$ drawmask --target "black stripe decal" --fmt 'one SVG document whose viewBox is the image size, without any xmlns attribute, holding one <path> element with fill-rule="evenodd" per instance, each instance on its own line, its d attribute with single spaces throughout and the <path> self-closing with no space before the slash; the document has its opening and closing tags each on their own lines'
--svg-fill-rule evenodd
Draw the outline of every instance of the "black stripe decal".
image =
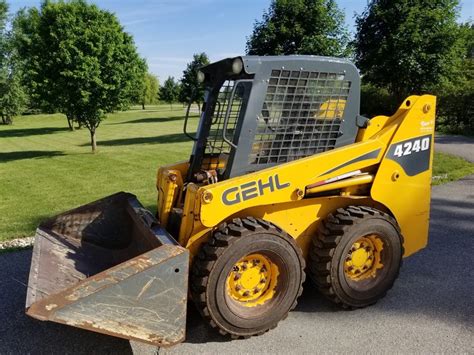
<svg viewBox="0 0 474 355">
<path fill-rule="evenodd" d="M 320 176 L 328 174 L 340 169 L 351 164 L 361 161 L 377 158 L 381 150 L 380 148 L 375 150 L 368 153 L 362 155 L 344 163 L 334 168 L 327 171 L 320 175 Z"/>
<path fill-rule="evenodd" d="M 386 158 L 394 161 L 400 165 L 408 176 L 415 176 L 425 171 L 429 170 L 432 144 L 432 134 L 413 138 L 398 142 L 391 145 L 387 154 Z"/>
</svg>

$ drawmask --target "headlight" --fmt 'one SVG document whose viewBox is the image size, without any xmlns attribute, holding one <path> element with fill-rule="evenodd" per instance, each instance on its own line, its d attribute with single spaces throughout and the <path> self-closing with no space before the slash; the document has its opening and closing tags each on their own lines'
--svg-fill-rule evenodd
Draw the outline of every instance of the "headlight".
<svg viewBox="0 0 474 355">
<path fill-rule="evenodd" d="M 197 75 L 197 79 L 199 83 L 203 83 L 205 79 L 205 75 L 202 71 L 198 71 Z"/>
<path fill-rule="evenodd" d="M 243 67 L 243 63 L 241 59 L 239 58 L 235 58 L 232 64 L 232 71 L 234 74 L 238 74 L 242 71 Z"/>
</svg>

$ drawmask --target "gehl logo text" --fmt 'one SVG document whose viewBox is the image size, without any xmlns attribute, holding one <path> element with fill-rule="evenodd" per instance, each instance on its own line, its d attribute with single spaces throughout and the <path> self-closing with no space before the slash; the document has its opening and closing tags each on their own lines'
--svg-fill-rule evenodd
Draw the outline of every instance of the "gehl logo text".
<svg viewBox="0 0 474 355">
<path fill-rule="evenodd" d="M 243 184 L 239 186 L 229 188 L 224 191 L 222 195 L 222 200 L 225 205 L 233 205 L 247 200 L 252 199 L 265 194 L 265 193 L 272 192 L 276 190 L 280 190 L 289 187 L 291 183 L 281 183 L 279 179 L 279 174 L 274 175 L 269 177 L 267 182 L 261 179 Z"/>
</svg>

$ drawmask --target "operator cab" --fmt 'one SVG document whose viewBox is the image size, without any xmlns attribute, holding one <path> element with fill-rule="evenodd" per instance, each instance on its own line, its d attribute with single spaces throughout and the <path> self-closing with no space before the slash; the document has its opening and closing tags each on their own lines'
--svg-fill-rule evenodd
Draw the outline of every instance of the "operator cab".
<svg viewBox="0 0 474 355">
<path fill-rule="evenodd" d="M 195 141 L 191 157 L 187 181 L 211 183 L 323 152 L 354 142 L 357 134 L 357 118 L 359 114 L 360 77 L 354 65 L 345 59 L 312 56 L 260 57 L 255 55 L 224 59 L 201 68 L 198 77 L 205 87 L 205 97 L 196 137 L 189 136 L 186 129 L 189 111 L 185 118 L 184 133 Z"/>
</svg>

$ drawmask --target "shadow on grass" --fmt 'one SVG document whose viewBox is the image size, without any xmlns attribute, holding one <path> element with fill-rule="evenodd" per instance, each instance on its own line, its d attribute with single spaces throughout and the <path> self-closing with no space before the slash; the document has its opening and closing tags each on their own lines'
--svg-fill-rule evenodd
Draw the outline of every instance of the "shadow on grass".
<svg viewBox="0 0 474 355">
<path fill-rule="evenodd" d="M 0 138 L 5 137 L 24 137 L 36 135 L 43 135 L 62 132 L 70 131 L 67 127 L 43 127 L 42 128 L 38 128 L 16 129 L 12 129 L 0 130 Z"/>
<path fill-rule="evenodd" d="M 177 133 L 175 134 L 170 134 L 151 137 L 137 137 L 129 138 L 117 139 L 102 141 L 98 141 L 98 146 L 122 146 L 129 145 L 152 144 L 163 144 L 172 143 L 187 142 L 191 140 L 182 133 Z M 79 146 L 83 147 L 88 146 L 91 143 L 85 143 Z"/>
<path fill-rule="evenodd" d="M 17 151 L 13 152 L 0 153 L 0 163 L 4 163 L 12 161 L 25 159 L 42 158 L 46 158 L 58 156 L 64 156 L 65 154 L 60 151 Z"/>
<path fill-rule="evenodd" d="M 167 122 L 184 120 L 184 116 L 178 116 L 174 117 L 150 117 L 146 118 L 134 119 L 122 122 L 113 123 L 114 125 L 117 124 L 124 124 L 145 123 L 156 123 Z M 198 116 L 190 116 L 190 118 L 193 118 Z"/>
</svg>

